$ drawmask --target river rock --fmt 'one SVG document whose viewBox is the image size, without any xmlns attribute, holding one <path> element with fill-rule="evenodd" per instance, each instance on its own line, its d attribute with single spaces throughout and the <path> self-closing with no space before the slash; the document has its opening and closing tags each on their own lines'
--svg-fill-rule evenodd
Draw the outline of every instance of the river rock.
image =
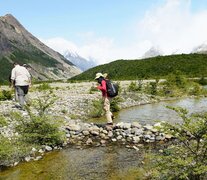
<svg viewBox="0 0 207 180">
<path fill-rule="evenodd" d="M 135 146 L 132 147 L 137 151 L 139 151 L 139 148 Z"/>
<path fill-rule="evenodd" d="M 82 135 L 86 136 L 90 134 L 91 133 L 87 130 L 85 130 L 81 132 L 84 134 Z"/>
<path fill-rule="evenodd" d="M 72 136 L 70 134 L 66 134 L 66 138 L 70 138 Z"/>
<path fill-rule="evenodd" d="M 17 163 L 16 161 L 13 165 L 13 166 L 17 166 L 19 164 L 19 160 Z"/>
<path fill-rule="evenodd" d="M 118 135 L 117 138 L 117 140 L 121 140 L 123 137 L 120 135 Z"/>
<path fill-rule="evenodd" d="M 92 133 L 90 134 L 97 136 L 99 135 L 99 131 L 95 131 L 93 130 L 89 132 Z"/>
<path fill-rule="evenodd" d="M 42 150 L 44 149 L 40 149 L 38 152 L 42 154 L 46 151 Z"/>
<path fill-rule="evenodd" d="M 46 152 L 47 151 L 52 151 L 52 147 L 51 147 L 47 145 L 45 147 Z"/>
<path fill-rule="evenodd" d="M 106 130 L 101 131 L 105 134 L 108 134 L 108 131 Z"/>
<path fill-rule="evenodd" d="M 166 139 L 170 139 L 173 138 L 173 135 L 169 134 L 166 134 L 165 137 Z"/>
<path fill-rule="evenodd" d="M 133 131 L 131 131 L 135 134 L 133 135 L 140 136 L 143 134 L 143 129 L 133 129 Z"/>
<path fill-rule="evenodd" d="M 86 145 L 91 145 L 93 142 L 94 141 L 90 138 L 88 138 L 86 142 Z"/>
<path fill-rule="evenodd" d="M 105 139 L 106 135 L 107 134 L 101 133 L 100 132 L 100 137 L 103 139 Z"/>
<path fill-rule="evenodd" d="M 139 143 L 140 142 L 140 138 L 137 136 L 135 136 L 131 139 L 133 139 L 133 143 Z"/>
<path fill-rule="evenodd" d="M 111 142 L 116 142 L 118 140 L 115 138 L 110 139 L 113 141 Z"/>
<path fill-rule="evenodd" d="M 111 137 L 109 138 L 113 137 L 113 132 L 111 131 L 108 132 L 108 137 Z"/>
<path fill-rule="evenodd" d="M 81 130 L 81 126 L 78 124 L 71 124 L 66 127 L 66 128 L 70 130 L 71 131 L 80 131 Z"/>
<path fill-rule="evenodd" d="M 43 158 L 41 157 L 43 156 L 38 156 L 33 159 L 36 161 L 37 161 Z"/>
<path fill-rule="evenodd" d="M 106 144 L 106 140 L 103 140 L 103 139 L 99 142 L 102 144 Z"/>
<path fill-rule="evenodd" d="M 31 151 L 33 152 L 37 152 L 37 149 L 33 147 Z"/>
<path fill-rule="evenodd" d="M 132 122 L 131 127 L 134 128 L 142 128 L 142 124 L 141 126 L 138 122 Z"/>
<path fill-rule="evenodd" d="M 165 137 L 158 135 L 160 136 L 156 136 L 156 140 L 159 141 L 161 141 L 165 139 Z"/>
<path fill-rule="evenodd" d="M 28 162 L 32 159 L 30 158 L 32 157 L 28 156 L 24 158 L 26 162 Z"/>
<path fill-rule="evenodd" d="M 153 128 L 153 126 L 148 124 L 144 126 L 143 126 L 145 130 L 150 130 L 150 132 Z"/>
</svg>

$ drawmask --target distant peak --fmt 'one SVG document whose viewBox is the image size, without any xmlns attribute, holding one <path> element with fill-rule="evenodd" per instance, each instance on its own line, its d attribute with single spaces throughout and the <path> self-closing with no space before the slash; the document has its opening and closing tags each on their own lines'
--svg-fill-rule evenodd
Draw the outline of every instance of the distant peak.
<svg viewBox="0 0 207 180">
<path fill-rule="evenodd" d="M 71 57 L 69 56 L 75 57 L 79 57 L 79 54 L 75 51 L 70 50 L 66 50 L 64 53 L 64 57 L 65 56 Z"/>
<path fill-rule="evenodd" d="M 11 14 L 6 14 L 5 16 L 1 16 L 2 18 L 7 19 L 15 19 L 16 21 L 16 18 Z"/>
<path fill-rule="evenodd" d="M 10 24 L 16 27 L 19 26 L 17 27 L 23 28 L 23 27 L 17 19 L 11 14 L 6 14 L 5 16 L 1 16 L 1 18 L 4 22 L 5 21 Z"/>
<path fill-rule="evenodd" d="M 5 17 L 15 17 L 11 14 L 6 14 Z"/>
</svg>

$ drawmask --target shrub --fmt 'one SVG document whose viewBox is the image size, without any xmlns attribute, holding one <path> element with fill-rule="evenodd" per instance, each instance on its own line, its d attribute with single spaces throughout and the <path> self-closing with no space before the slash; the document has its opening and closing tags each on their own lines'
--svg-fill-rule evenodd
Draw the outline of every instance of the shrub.
<svg viewBox="0 0 207 180">
<path fill-rule="evenodd" d="M 20 134 L 21 138 L 22 141 L 28 143 L 32 144 L 45 145 L 52 145 L 50 146 L 58 145 L 62 144 L 64 140 L 64 131 L 63 133 L 60 129 L 61 125 L 61 120 L 56 117 L 50 117 L 45 115 L 41 116 L 37 116 L 33 115 L 34 116 L 30 116 L 30 119 L 21 118 L 21 119 L 16 127 L 17 132 Z"/>
<path fill-rule="evenodd" d="M 191 95 L 196 95 L 197 96 L 202 94 L 203 92 L 203 90 L 201 86 L 197 83 L 193 82 L 191 87 L 189 88 L 189 92 L 187 92 Z"/>
<path fill-rule="evenodd" d="M 154 82 L 150 82 L 149 87 L 149 93 L 152 95 L 157 95 L 157 91 L 158 81 Z"/>
<path fill-rule="evenodd" d="M 183 124 L 174 124 L 164 123 L 163 126 L 166 131 L 174 135 L 176 141 L 166 148 L 163 152 L 156 156 L 155 156 L 153 160 L 155 164 L 155 168 L 159 174 L 159 179 L 182 179 L 203 180 L 207 178 L 207 114 L 196 114 L 189 116 L 187 114 L 187 110 L 180 108 L 175 108 L 169 107 L 176 111 L 183 120 Z"/>
<path fill-rule="evenodd" d="M 6 126 L 7 124 L 7 122 L 5 118 L 3 117 L 5 116 L 0 115 L 0 127 Z"/>
<path fill-rule="evenodd" d="M 51 90 L 52 88 L 48 83 L 44 83 L 42 85 L 41 83 L 38 87 L 37 85 L 37 88 L 39 91 Z"/>
<path fill-rule="evenodd" d="M 0 101 L 5 100 L 11 100 L 12 98 L 12 91 L 9 91 L 4 90 L 0 91 Z"/>
<path fill-rule="evenodd" d="M 167 78 L 167 82 L 166 82 L 169 87 L 175 87 L 173 86 L 180 88 L 185 88 L 187 84 L 187 80 L 185 76 L 182 75 L 180 71 L 176 71 L 176 73 L 174 74 L 170 74 Z"/>
<path fill-rule="evenodd" d="M 110 108 L 112 112 L 118 112 L 120 110 L 120 106 L 119 108 L 118 103 L 122 101 L 120 97 L 115 97 L 114 99 L 113 97 L 110 103 Z"/>
<path fill-rule="evenodd" d="M 57 98 L 53 95 L 48 95 L 47 93 L 42 96 L 33 100 L 30 105 L 31 107 L 32 105 L 33 109 L 37 111 L 40 116 L 45 115 L 45 114 L 49 108 L 53 105 Z M 27 110 L 30 114 L 31 111 L 31 108 L 28 107 L 30 106 L 26 106 Z"/>
<path fill-rule="evenodd" d="M 137 86 L 136 82 L 132 82 L 129 84 L 128 91 L 132 92 L 139 91 L 139 87 Z"/>
<path fill-rule="evenodd" d="M 203 75 L 198 81 L 199 84 L 203 85 L 207 85 L 207 81 Z"/>
<path fill-rule="evenodd" d="M 16 126 L 17 133 L 18 131 L 21 136 L 21 138 L 24 142 L 29 143 L 34 143 L 40 145 L 58 145 L 63 143 L 64 139 L 64 133 L 65 132 L 61 131 L 61 126 L 63 122 L 59 117 L 51 116 L 47 115 L 46 113 L 48 108 L 55 102 L 55 98 L 51 98 L 47 95 L 46 95 L 42 97 L 33 102 L 32 102 L 30 106 L 26 106 L 26 109 L 29 115 L 29 118 L 22 117 L 21 115 L 17 113 L 13 114 L 13 118 L 19 123 Z M 37 114 L 31 112 L 32 108 L 38 112 Z"/>
<path fill-rule="evenodd" d="M 23 144 L 20 142 L 16 141 L 16 139 L 9 139 L 0 135 L 0 167 L 3 166 L 8 166 L 20 160 L 26 155 L 28 154 L 30 146 Z"/>
<path fill-rule="evenodd" d="M 89 111 L 89 116 L 93 118 L 100 117 L 102 116 L 103 112 L 103 100 L 95 100 L 92 102 L 92 106 L 90 110 Z"/>
<path fill-rule="evenodd" d="M 141 91 L 143 87 L 143 80 L 139 79 L 138 82 L 138 91 Z"/>
</svg>

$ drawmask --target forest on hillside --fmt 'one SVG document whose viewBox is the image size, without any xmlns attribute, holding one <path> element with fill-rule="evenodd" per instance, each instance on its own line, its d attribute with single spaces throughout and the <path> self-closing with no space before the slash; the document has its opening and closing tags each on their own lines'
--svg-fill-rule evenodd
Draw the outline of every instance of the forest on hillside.
<svg viewBox="0 0 207 180">
<path fill-rule="evenodd" d="M 108 73 L 110 78 L 114 80 L 132 80 L 137 79 L 164 78 L 171 74 L 175 74 L 177 70 L 187 77 L 203 77 L 207 76 L 207 55 L 203 54 L 181 54 L 179 55 L 159 56 L 151 58 L 139 60 L 138 59 L 134 60 L 117 60 L 110 63 L 97 66 L 86 71 L 76 76 L 71 78 L 71 80 L 93 80 L 97 72 Z"/>
</svg>

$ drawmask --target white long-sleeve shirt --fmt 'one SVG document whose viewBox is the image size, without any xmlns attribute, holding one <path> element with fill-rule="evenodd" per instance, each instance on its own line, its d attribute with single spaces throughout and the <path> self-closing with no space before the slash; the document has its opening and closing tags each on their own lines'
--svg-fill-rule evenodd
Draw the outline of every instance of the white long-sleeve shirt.
<svg viewBox="0 0 207 180">
<path fill-rule="evenodd" d="M 11 79 L 15 81 L 15 85 L 18 86 L 23 86 L 30 85 L 31 79 L 30 81 L 31 76 L 27 69 L 25 67 L 18 65 L 16 65 L 12 70 L 11 75 Z"/>
</svg>

